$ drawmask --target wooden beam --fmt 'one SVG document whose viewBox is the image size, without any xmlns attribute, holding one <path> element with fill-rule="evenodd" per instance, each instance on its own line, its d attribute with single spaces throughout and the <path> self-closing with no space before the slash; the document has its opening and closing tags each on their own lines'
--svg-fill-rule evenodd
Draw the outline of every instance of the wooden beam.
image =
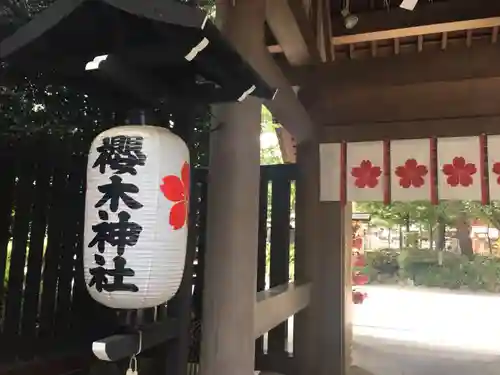
<svg viewBox="0 0 500 375">
<path fill-rule="evenodd" d="M 446 32 L 495 26 L 500 19 L 500 2 L 488 0 L 455 0 L 450 2 L 434 3 L 420 2 L 413 12 L 398 8 L 390 11 L 382 10 L 364 14 L 359 14 L 360 20 L 357 26 L 350 30 L 346 29 L 341 21 L 340 15 L 333 23 L 333 37 L 332 42 L 336 45 L 355 43 L 375 40 L 388 39 L 426 34 Z"/>
<path fill-rule="evenodd" d="M 360 20 L 357 26 L 351 30 L 346 30 L 340 17 L 335 18 L 332 23 L 332 36 L 331 41 L 333 45 L 341 45 L 414 36 L 473 29 L 496 27 L 500 25 L 500 2 L 488 0 L 477 0 L 473 1 L 463 0 L 449 2 L 428 4 L 422 3 L 412 12 L 401 9 L 394 9 L 389 12 L 383 10 L 359 15 Z M 282 53 L 280 46 L 269 46 L 269 50 L 273 53 Z"/>
<path fill-rule="evenodd" d="M 379 88 L 373 87 L 339 91 L 332 88 L 327 91 L 315 93 L 312 89 L 306 97 L 304 92 L 302 100 L 310 112 L 315 122 L 321 125 L 358 125 L 366 123 L 385 123 L 442 118 L 453 118 L 496 115 L 500 114 L 497 97 L 500 90 L 500 78 L 471 79 L 449 82 L 435 82 Z"/>
<path fill-rule="evenodd" d="M 500 25 L 500 17 L 488 17 L 490 18 L 476 19 L 461 21 L 448 22 L 429 25 L 415 26 L 398 29 L 394 29 L 350 35 L 338 36 L 334 36 L 331 40 L 333 45 L 342 45 L 389 39 L 415 36 L 432 34 L 456 31 L 495 27 Z"/>
<path fill-rule="evenodd" d="M 313 27 L 316 38 L 316 44 L 319 50 L 321 61 L 325 62 L 327 61 L 331 61 L 333 56 L 333 47 L 331 43 L 331 21 L 330 0 L 313 0 L 311 10 L 312 12 L 310 21 Z"/>
<path fill-rule="evenodd" d="M 269 52 L 263 42 L 265 40 L 264 33 L 264 27 L 252 21 L 248 14 L 241 14 L 245 19 L 244 25 L 242 22 L 228 21 L 221 23 L 231 25 L 230 30 L 225 34 L 241 55 L 263 79 L 267 84 L 278 90 L 275 96 L 272 100 L 267 100 L 263 102 L 280 124 L 289 131 L 298 142 L 304 141 L 313 137 L 317 129 L 304 107 L 298 99 L 292 87 L 273 57 Z M 233 12 L 241 4 L 246 3 L 246 1 L 238 0 L 235 6 L 230 5 L 220 6 L 217 14 L 229 13 Z M 220 4 L 232 4 L 229 0 Z M 242 39 L 240 41 L 236 40 L 235 35 Z M 266 1 L 264 11 L 268 11 Z M 248 34 L 248 30 L 252 30 L 252 33 Z"/>
<path fill-rule="evenodd" d="M 255 363 L 254 313 L 257 279 L 258 240 L 260 173 L 259 139 L 262 103 L 253 98 L 240 103 L 216 108 L 216 124 L 224 124 L 210 134 L 210 180 L 207 197 L 206 244 L 203 296 L 203 331 L 200 349 L 200 373 L 207 375 L 249 374 L 253 372 Z M 217 13 L 223 33 L 233 44 L 248 61 L 265 80 L 275 79 L 271 62 L 266 60 L 264 42 L 266 0 L 246 0 L 230 1 L 218 2 Z M 250 196 L 241 201 L 236 191 L 244 191 Z"/>
<path fill-rule="evenodd" d="M 309 12 L 316 13 L 318 6 L 318 2 L 305 4 L 304 0 L 274 0 L 266 2 L 266 17 L 267 23 L 279 44 L 279 51 L 284 53 L 289 66 L 299 66 L 309 64 L 318 63 L 322 61 L 321 53 L 318 47 L 317 38 L 311 26 L 308 14 Z M 295 157 L 294 153 L 290 153 L 294 148 L 295 142 L 289 132 L 283 129 L 282 131 L 277 133 L 283 158 L 285 162 L 294 162 Z M 331 61 L 331 50 L 322 51 L 327 61 Z M 329 37 L 324 44 L 330 44 Z M 272 51 L 268 49 L 268 52 L 272 53 Z M 274 117 L 279 117 L 276 113 Z"/>
<path fill-rule="evenodd" d="M 321 139 L 326 143 L 330 142 L 349 141 L 371 141 L 383 139 L 410 139 L 436 137 L 447 137 L 476 136 L 482 134 L 500 134 L 500 115 L 495 116 L 479 116 L 451 119 L 432 119 L 421 121 L 401 121 L 390 123 L 366 123 L 362 125 L 338 126 L 323 126 L 321 133 Z"/>
<path fill-rule="evenodd" d="M 315 135 L 316 127 L 308 113 L 302 104 L 298 99 L 292 87 L 280 68 L 269 53 L 263 47 L 261 53 L 253 54 L 248 56 L 249 62 L 267 83 L 278 89 L 277 93 L 273 100 L 268 100 L 263 103 L 270 111 L 280 124 L 299 142 L 309 139 Z"/>
<path fill-rule="evenodd" d="M 278 374 L 297 375 L 297 370 L 296 361 L 294 357 L 287 356 L 285 357 L 281 356 L 277 356 L 270 354 L 265 354 L 267 355 L 259 356 L 256 360 L 256 364 L 255 371 L 256 375 L 260 370 L 260 375 L 268 374 L 268 372 L 272 372 Z"/>
<path fill-rule="evenodd" d="M 311 141 L 297 146 L 296 203 L 296 216 L 295 229 L 300 235 L 296 236 L 295 247 L 295 279 L 299 282 L 311 282 L 314 277 L 314 263 L 318 240 L 318 236 L 319 194 L 318 182 L 319 178 L 319 146 L 317 142 Z M 316 357 L 314 353 L 315 349 L 311 344 L 315 335 L 314 313 L 310 305 L 294 316 L 294 325 L 293 348 L 294 358 L 297 362 L 297 375 L 314 374 L 313 368 Z"/>
<path fill-rule="evenodd" d="M 298 169 L 297 184 L 297 212 L 296 231 L 302 235 L 297 236 L 296 249 L 296 277 L 311 281 L 310 305 L 294 317 L 294 357 L 297 361 L 298 375 L 307 375 L 348 374 L 352 341 L 352 324 L 350 318 L 351 298 L 352 294 L 350 266 L 351 240 L 351 204 L 330 203 L 320 202 L 318 184 L 320 171 L 319 158 L 319 147 L 317 142 L 307 142 L 298 146 L 297 165 Z"/>
<path fill-rule="evenodd" d="M 282 157 L 284 163 L 295 163 L 296 159 L 296 142 L 293 136 L 283 127 L 280 127 L 275 130 L 278 139 L 279 145 L 281 151 Z M 300 89 L 298 86 L 294 86 L 293 89 L 296 94 L 298 93 Z"/>
<path fill-rule="evenodd" d="M 296 147 L 295 142 L 293 138 L 290 133 L 283 128 L 277 128 L 276 131 L 280 148 L 282 154 L 283 162 L 286 163 L 295 163 L 296 159 Z"/>
<path fill-rule="evenodd" d="M 471 78 L 500 77 L 500 46 L 493 44 L 468 48 L 438 52 L 432 51 L 415 54 L 357 60 L 344 60 L 323 64 L 290 68 L 283 67 L 284 73 L 293 84 L 300 85 L 302 91 L 310 89 L 320 91 L 325 88 L 333 88 L 337 90 L 344 88 L 403 85 L 424 82 L 461 80 Z"/>
<path fill-rule="evenodd" d="M 114 362 L 126 358 L 130 357 L 138 352 L 139 350 L 144 351 L 173 338 L 177 336 L 178 332 L 178 322 L 173 319 L 168 319 L 163 321 L 157 322 L 149 325 L 140 330 L 141 333 L 129 334 L 120 334 L 111 336 L 94 342 L 92 346 L 93 353 L 101 360 Z"/>
<path fill-rule="evenodd" d="M 322 35 L 323 33 L 323 47 L 325 50 L 326 60 L 327 62 L 335 60 L 335 49 L 333 44 L 331 43 L 332 33 L 331 1 L 329 0 L 324 1 L 323 22 Z"/>
<path fill-rule="evenodd" d="M 316 43 L 316 39 L 311 28 L 303 5 L 301 0 L 273 0 L 266 3 L 266 17 L 267 23 L 279 44 L 289 63 L 294 66 L 307 64 L 320 61 L 320 55 Z"/>
<path fill-rule="evenodd" d="M 80 354 L 62 355 L 55 357 L 45 356 L 41 358 L 26 362 L 22 361 L 1 365 L 0 366 L 0 373 L 7 375 L 18 375 L 47 374 L 56 375 L 76 373 L 88 369 L 89 366 L 93 359 L 89 353 L 85 351 L 86 354 Z M 82 353 L 84 352 L 82 348 Z"/>
<path fill-rule="evenodd" d="M 255 307 L 255 313 L 254 334 L 256 339 L 307 306 L 309 302 L 310 288 L 310 284 L 297 285 L 294 283 L 288 283 L 257 293 L 257 299 Z"/>
<path fill-rule="evenodd" d="M 330 39 L 333 46 L 347 45 L 359 43 L 407 37 L 444 33 L 456 31 L 471 30 L 486 28 L 494 28 L 500 26 L 500 17 L 490 17 L 488 18 L 443 23 L 430 25 L 415 26 L 406 28 L 386 30 L 374 32 L 356 34 L 350 35 L 334 36 Z M 268 49 L 272 54 L 283 53 L 283 48 L 279 45 L 269 45 Z"/>
</svg>

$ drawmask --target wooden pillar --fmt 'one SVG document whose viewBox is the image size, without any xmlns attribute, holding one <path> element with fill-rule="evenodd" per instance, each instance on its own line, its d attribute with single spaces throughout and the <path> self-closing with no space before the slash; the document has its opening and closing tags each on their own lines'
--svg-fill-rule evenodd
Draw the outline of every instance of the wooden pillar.
<svg viewBox="0 0 500 375">
<path fill-rule="evenodd" d="M 214 107 L 215 121 L 211 135 L 208 186 L 207 229 L 201 355 L 200 367 L 201 375 L 249 375 L 254 373 L 255 348 L 254 327 L 254 311 L 256 299 L 256 283 L 259 209 L 260 143 L 261 101 L 249 97 L 242 103 Z M 264 42 L 265 0 L 239 0 L 230 2 L 226 9 L 217 8 L 225 17 L 221 25 L 222 30 L 238 49 L 249 53 Z"/>
<path fill-rule="evenodd" d="M 352 339 L 352 325 L 350 320 L 352 303 L 350 268 L 351 222 L 351 204 L 343 205 L 337 202 L 319 202 L 319 146 L 317 142 L 301 143 L 297 148 L 297 161 L 299 169 L 297 184 L 297 207 L 296 220 L 297 226 L 296 273 L 299 280 L 312 281 L 311 299 L 309 307 L 296 316 L 294 345 L 299 374 L 304 375 L 313 374 L 318 375 L 347 374 L 350 364 L 350 351 Z"/>
<path fill-rule="evenodd" d="M 317 220 L 319 195 L 318 186 L 315 181 L 319 172 L 319 167 L 316 163 L 314 149 L 318 147 L 317 142 L 302 142 L 297 147 L 296 159 L 298 168 L 296 184 L 296 211 L 295 250 L 295 280 L 300 283 L 312 281 L 312 249 L 316 249 L 316 228 L 315 221 Z M 314 335 L 313 312 L 310 306 L 294 316 L 294 341 L 293 345 L 294 351 L 294 359 L 297 363 L 298 375 L 313 374 L 314 349 L 310 344 Z"/>
</svg>

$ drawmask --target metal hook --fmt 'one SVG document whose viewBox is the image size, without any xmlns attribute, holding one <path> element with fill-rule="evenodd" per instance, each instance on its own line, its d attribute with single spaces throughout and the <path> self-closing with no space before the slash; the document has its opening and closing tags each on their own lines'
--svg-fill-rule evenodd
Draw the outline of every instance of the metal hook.
<svg viewBox="0 0 500 375">
<path fill-rule="evenodd" d="M 138 364 L 137 357 L 135 356 L 139 355 L 142 350 L 142 331 L 138 330 L 139 338 L 139 343 L 137 352 L 130 357 L 128 369 L 126 372 L 126 375 L 138 375 Z"/>
<path fill-rule="evenodd" d="M 142 350 L 142 347 L 143 343 L 142 345 L 143 338 L 142 331 L 140 330 L 138 331 L 139 337 L 139 343 L 138 350 L 135 354 L 135 356 L 140 354 Z"/>
</svg>

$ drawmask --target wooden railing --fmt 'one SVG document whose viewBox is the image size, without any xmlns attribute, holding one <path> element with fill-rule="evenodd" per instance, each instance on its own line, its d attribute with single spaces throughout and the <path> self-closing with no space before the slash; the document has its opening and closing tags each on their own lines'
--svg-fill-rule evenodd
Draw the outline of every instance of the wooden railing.
<svg viewBox="0 0 500 375">
<path fill-rule="evenodd" d="M 255 338 L 259 337 L 297 313 L 308 305 L 310 296 L 310 284 L 297 285 L 293 283 L 283 284 L 273 288 L 257 293 L 257 299 L 255 307 L 255 317 L 254 330 Z"/>
</svg>

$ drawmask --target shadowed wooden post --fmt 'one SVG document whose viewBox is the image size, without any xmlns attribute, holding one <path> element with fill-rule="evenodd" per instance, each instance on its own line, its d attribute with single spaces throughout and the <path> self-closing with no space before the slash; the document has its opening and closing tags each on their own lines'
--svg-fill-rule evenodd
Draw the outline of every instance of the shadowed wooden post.
<svg viewBox="0 0 500 375">
<path fill-rule="evenodd" d="M 339 202 L 321 202 L 318 219 L 319 227 L 319 244 L 314 265 L 314 273 L 315 277 L 311 297 L 311 309 L 316 312 L 315 323 L 323 329 L 318 329 L 318 334 L 315 339 L 318 367 L 315 373 L 319 375 L 336 374 L 347 375 L 351 362 L 352 330 L 352 291 L 350 270 L 351 234 L 352 211 L 350 201 L 345 205 Z"/>
<path fill-rule="evenodd" d="M 309 280 L 313 282 L 309 307 L 296 315 L 295 341 L 294 346 L 300 375 L 314 374 L 319 375 L 336 374 L 343 375 L 347 374 L 350 366 L 352 334 L 351 311 L 350 253 L 351 235 L 351 204 L 344 205 L 338 202 L 319 202 L 319 146 L 317 142 L 309 142 L 298 145 L 297 159 L 299 170 L 297 185 L 297 229 L 296 274 L 299 280 Z"/>
<path fill-rule="evenodd" d="M 297 157 L 298 173 L 296 185 L 296 219 L 295 278 L 297 282 L 308 282 L 312 280 L 312 269 L 313 252 L 316 247 L 317 233 L 316 219 L 318 214 L 319 200 L 319 166 L 316 159 L 311 157 L 318 146 L 317 142 L 309 142 L 309 144 L 303 143 L 297 146 Z M 314 353 L 315 348 L 311 345 L 315 332 L 316 327 L 313 323 L 314 313 L 309 306 L 294 316 L 294 356 L 297 360 L 298 374 L 302 375 L 313 373 Z"/>
<path fill-rule="evenodd" d="M 215 117 L 211 136 L 208 193 L 207 240 L 200 370 L 202 375 L 249 375 L 254 373 L 255 340 L 254 333 L 254 311 L 256 300 L 256 284 L 259 212 L 260 142 L 261 101 L 250 97 L 241 103 L 221 106 L 214 109 Z M 234 3 L 230 0 L 224 10 L 219 3 L 217 10 L 222 12 L 224 19 L 221 25 L 223 31 L 240 52 L 250 54 L 256 48 L 262 48 L 264 40 L 265 0 L 239 0 Z"/>
</svg>

